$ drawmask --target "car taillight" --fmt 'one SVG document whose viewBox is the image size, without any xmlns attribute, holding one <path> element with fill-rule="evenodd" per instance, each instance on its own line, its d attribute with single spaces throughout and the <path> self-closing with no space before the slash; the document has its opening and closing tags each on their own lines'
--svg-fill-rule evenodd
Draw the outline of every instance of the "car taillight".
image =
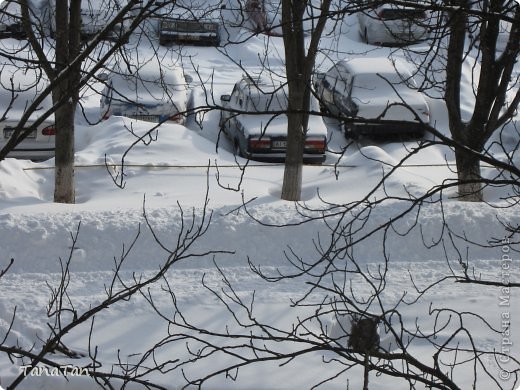
<svg viewBox="0 0 520 390">
<path fill-rule="evenodd" d="M 271 140 L 268 138 L 263 138 L 259 139 L 249 139 L 249 148 L 252 149 L 270 149 L 271 147 Z"/>
<path fill-rule="evenodd" d="M 311 151 L 320 153 L 324 153 L 326 149 L 326 142 L 324 138 L 320 138 L 318 139 L 306 139 L 305 142 L 305 148 L 307 151 Z"/>
<path fill-rule="evenodd" d="M 42 130 L 42 134 L 45 136 L 53 136 L 57 133 L 55 133 L 55 129 L 54 125 L 51 125 L 46 127 Z"/>
<path fill-rule="evenodd" d="M 386 20 L 386 13 L 384 9 L 380 9 L 382 10 L 378 10 L 377 9 L 376 14 L 379 18 L 380 19 L 384 20 L 385 18 Z"/>
<path fill-rule="evenodd" d="M 179 113 L 178 113 L 174 115 L 169 117 L 168 119 L 169 121 L 173 121 L 178 123 L 182 123 L 182 119 L 183 119 L 182 115 Z"/>
</svg>

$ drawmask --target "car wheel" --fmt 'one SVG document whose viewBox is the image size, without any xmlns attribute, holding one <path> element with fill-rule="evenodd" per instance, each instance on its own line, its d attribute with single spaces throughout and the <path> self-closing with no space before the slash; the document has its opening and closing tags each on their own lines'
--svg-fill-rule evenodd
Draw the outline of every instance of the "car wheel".
<svg viewBox="0 0 520 390">
<path fill-rule="evenodd" d="M 234 155 L 240 157 L 244 157 L 238 140 L 235 140 L 234 143 Z"/>
<path fill-rule="evenodd" d="M 355 124 L 351 123 L 344 123 L 343 127 L 344 129 L 344 133 L 345 137 L 349 139 L 356 140 L 359 138 L 359 134 L 357 133 Z"/>
</svg>

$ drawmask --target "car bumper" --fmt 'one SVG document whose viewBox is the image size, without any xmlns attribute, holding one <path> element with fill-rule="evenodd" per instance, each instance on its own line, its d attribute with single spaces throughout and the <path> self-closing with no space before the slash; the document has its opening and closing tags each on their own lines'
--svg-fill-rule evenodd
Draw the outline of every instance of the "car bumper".
<svg viewBox="0 0 520 390">
<path fill-rule="evenodd" d="M 160 44 L 165 45 L 171 43 L 181 43 L 195 45 L 202 45 L 217 46 L 220 44 L 220 40 L 218 34 L 212 33 L 193 33 L 183 32 L 161 31 L 159 36 Z"/>
<path fill-rule="evenodd" d="M 285 161 L 286 153 L 247 153 L 246 155 L 248 159 L 256 161 L 265 162 L 277 162 L 282 163 Z M 303 157 L 303 162 L 309 164 L 319 164 L 324 162 L 326 158 L 326 154 L 315 154 L 305 153 Z"/>
<path fill-rule="evenodd" d="M 7 158 L 13 158 L 29 160 L 36 161 L 44 161 L 54 157 L 55 155 L 55 148 L 46 148 L 32 149 L 18 148 L 8 153 Z"/>
<path fill-rule="evenodd" d="M 358 123 L 354 123 L 354 127 L 352 130 L 352 132 L 358 135 L 364 135 L 368 136 L 375 135 L 382 135 L 380 136 L 389 135 L 387 136 L 396 135 L 413 135 L 420 136 L 424 135 L 425 130 L 423 124 L 416 122 L 409 122 L 405 123 L 394 124 L 388 123 L 374 124 Z"/>
</svg>

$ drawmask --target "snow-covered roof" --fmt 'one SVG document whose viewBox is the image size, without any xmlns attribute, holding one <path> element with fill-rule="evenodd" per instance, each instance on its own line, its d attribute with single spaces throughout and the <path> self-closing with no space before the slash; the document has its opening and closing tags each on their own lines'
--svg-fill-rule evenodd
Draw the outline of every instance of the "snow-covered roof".
<svg viewBox="0 0 520 390">
<path fill-rule="evenodd" d="M 355 57 L 344 59 L 339 63 L 346 68 L 350 73 L 355 74 L 395 74 L 396 72 L 405 77 L 412 77 L 412 72 L 410 66 L 404 61 L 400 59 L 390 59 L 386 57 Z"/>
</svg>

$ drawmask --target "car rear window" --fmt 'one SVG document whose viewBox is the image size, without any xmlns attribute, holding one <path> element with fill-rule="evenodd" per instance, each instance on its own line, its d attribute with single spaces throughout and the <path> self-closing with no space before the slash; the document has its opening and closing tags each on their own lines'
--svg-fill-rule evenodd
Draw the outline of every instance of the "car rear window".
<svg viewBox="0 0 520 390">
<path fill-rule="evenodd" d="M 255 94 L 250 97 L 250 103 L 249 110 L 258 112 L 265 111 L 285 111 L 288 105 L 287 102 L 287 98 L 286 94 L 282 91 L 276 93 L 261 93 Z"/>
<path fill-rule="evenodd" d="M 392 90 L 395 88 L 399 89 L 400 85 L 404 84 L 398 74 L 362 74 L 354 77 L 353 87 L 356 91 L 356 94 L 368 94 L 375 93 L 383 95 L 388 93 L 392 94 L 396 93 Z"/>
</svg>

